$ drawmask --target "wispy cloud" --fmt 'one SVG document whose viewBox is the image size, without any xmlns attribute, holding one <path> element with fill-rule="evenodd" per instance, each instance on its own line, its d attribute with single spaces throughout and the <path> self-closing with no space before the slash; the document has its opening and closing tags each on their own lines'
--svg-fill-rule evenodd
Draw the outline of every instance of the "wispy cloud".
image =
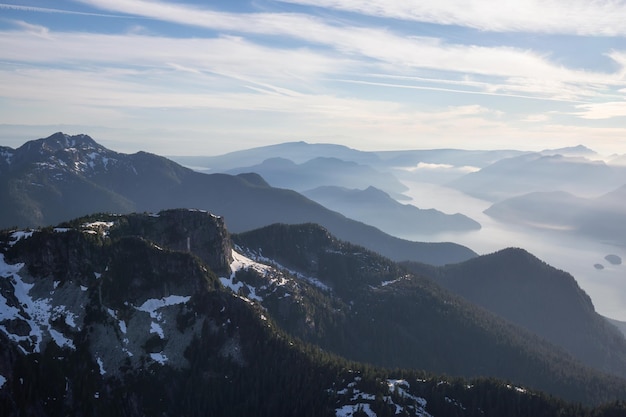
<svg viewBox="0 0 626 417">
<path fill-rule="evenodd" d="M 608 119 L 618 117 L 626 117 L 626 101 L 621 101 L 617 102 L 590 103 L 578 105 L 577 108 L 581 110 L 578 114 L 581 117 L 585 119 L 591 119 L 595 120 Z"/>
<path fill-rule="evenodd" d="M 603 59 L 602 71 L 598 65 L 577 65 L 575 60 L 516 42 L 506 43 L 515 36 L 464 38 L 446 35 L 443 25 L 431 31 L 420 30 L 435 25 L 395 24 L 394 19 L 463 26 L 484 31 L 525 31 L 533 33 L 573 33 L 575 23 L 549 22 L 565 9 L 564 3 L 504 2 L 507 7 L 484 1 L 434 3 L 405 1 L 374 1 L 288 0 L 279 6 L 290 13 L 271 11 L 277 3 L 267 2 L 263 13 L 246 3 L 247 12 L 215 11 L 209 4 L 138 0 L 76 0 L 62 3 L 78 11 L 0 4 L 6 14 L 0 34 L 0 123 L 26 123 L 33 116 L 48 123 L 78 123 L 82 120 L 136 128 L 142 123 L 169 132 L 182 125 L 189 129 L 222 137 L 258 137 L 267 140 L 347 137 L 356 148 L 380 148 L 382 137 L 386 148 L 449 146 L 476 148 L 497 147 L 506 139 L 531 148 L 535 139 L 541 148 L 562 146 L 564 140 L 586 137 L 622 143 L 626 141 L 623 129 L 600 126 L 599 122 L 624 116 L 624 95 L 626 91 L 626 51 L 620 50 L 623 39 L 611 39 L 604 50 L 594 50 L 594 58 Z M 601 35 L 600 22 L 611 31 L 626 30 L 602 16 L 619 13 L 624 2 L 600 3 L 597 11 L 587 13 L 587 28 L 575 29 Z M 52 19 L 58 13 L 93 16 L 77 19 L 75 26 L 60 24 L 73 19 Z M 584 5 L 576 0 L 570 10 L 582 11 Z M 455 28 L 449 32 L 479 33 L 473 30 Z M 109 16 L 129 19 L 110 24 Z M 522 3 L 530 11 L 515 13 Z M 385 19 L 359 19 L 365 14 Z"/>
<path fill-rule="evenodd" d="M 268 47 L 252 43 L 242 38 L 227 36 L 215 38 L 175 38 L 159 36 L 81 33 L 47 31 L 47 39 L 34 34 L 30 29 L 25 31 L 0 31 L 0 48 L 3 52 L 3 60 L 24 63 L 46 64 L 52 67 L 73 64 L 82 67 L 98 64 L 116 67 L 139 67 L 172 69 L 172 62 L 189 70 L 211 72 L 254 75 L 258 77 L 271 79 L 276 78 L 287 80 L 291 77 L 314 79 L 320 74 L 339 71 L 351 64 L 349 60 L 320 54 L 304 48 L 281 49 Z M 31 51 L 38 51 L 35 55 Z"/>
<path fill-rule="evenodd" d="M 393 67 L 393 74 L 406 74 L 418 69 L 445 71 L 453 73 L 503 77 L 507 79 L 481 93 L 488 94 L 498 94 L 523 97 L 529 95 L 558 100 L 581 100 L 583 96 L 595 96 L 603 88 L 626 85 L 622 76 L 626 64 L 617 52 L 607 55 L 620 67 L 616 73 L 603 73 L 573 69 L 551 62 L 544 56 L 528 50 L 502 46 L 492 47 L 449 43 L 437 38 L 408 36 L 395 33 L 386 29 L 332 24 L 312 16 L 290 13 L 234 13 L 220 12 L 194 6 L 135 0 L 79 0 L 84 3 L 107 10 L 126 13 L 183 24 L 242 34 L 285 35 L 307 44 L 320 44 L 331 48 L 337 53 L 374 65 Z M 370 7 L 383 10 L 416 10 L 425 2 L 412 2 L 410 8 L 399 2 L 384 3 L 374 2 Z M 345 7 L 368 8 L 365 2 L 354 1 L 345 3 Z M 320 3 L 329 7 L 339 7 L 343 2 L 328 1 Z M 486 3 L 476 1 L 476 7 L 487 9 Z M 456 6 L 452 9 L 466 11 L 465 7 Z"/>
<path fill-rule="evenodd" d="M 136 18 L 132 16 L 117 15 L 89 12 L 76 11 L 64 9 L 51 8 L 31 6 L 19 5 L 12 4 L 0 3 L 0 9 L 32 12 L 43 13 L 62 14 L 84 16 L 91 16 L 113 18 Z"/>
<path fill-rule="evenodd" d="M 623 22 L 626 15 L 626 3 L 622 1 L 604 0 L 528 0 L 524 1 L 456 0 L 425 1 L 417 0 L 280 0 L 287 3 L 306 5 L 353 12 L 373 16 L 431 23 L 445 25 L 454 25 L 472 28 L 484 31 L 505 32 L 533 32 L 557 34 L 568 34 L 598 36 L 626 36 L 626 27 Z"/>
</svg>

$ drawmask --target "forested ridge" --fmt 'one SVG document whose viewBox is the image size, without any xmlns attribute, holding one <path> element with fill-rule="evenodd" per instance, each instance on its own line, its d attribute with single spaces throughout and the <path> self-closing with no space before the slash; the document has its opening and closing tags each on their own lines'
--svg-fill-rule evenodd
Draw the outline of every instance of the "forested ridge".
<svg viewBox="0 0 626 417">
<path fill-rule="evenodd" d="M 0 372 L 4 379 L 0 391 L 0 408 L 9 416 L 210 415 L 331 416 L 350 409 L 354 415 L 370 411 L 378 415 L 487 416 L 611 416 L 626 412 L 626 405 L 618 400 L 624 381 L 596 374 L 572 362 L 573 370 L 558 367 L 564 358 L 546 356 L 557 365 L 545 367 L 546 380 L 565 386 L 568 402 L 508 378 L 466 378 L 447 376 L 433 369 L 442 358 L 461 369 L 477 365 L 473 357 L 488 345 L 495 350 L 486 352 L 500 366 L 543 362 L 524 358 L 529 352 L 509 340 L 506 325 L 498 336 L 479 309 L 467 310 L 463 302 L 426 278 L 412 275 L 388 259 L 338 240 L 316 225 L 277 227 L 284 240 L 275 246 L 291 245 L 294 262 L 284 257 L 281 275 L 272 275 L 271 280 L 283 280 L 288 295 L 271 286 L 261 293 L 263 278 L 252 267 L 239 269 L 232 281 L 247 279 L 262 297 L 260 302 L 224 287 L 224 272 L 215 274 L 231 244 L 220 219 L 205 212 L 177 210 L 137 216 L 94 215 L 58 226 L 30 231 L 7 231 L 0 233 L 2 272 L 0 291 L 6 312 L 25 308 L 12 317 L 2 316 Z M 293 275 L 296 267 L 311 273 L 316 267 L 329 286 L 326 290 Z M 26 317 L 26 302 L 43 308 L 51 302 L 50 318 Z M 33 339 L 22 337 L 39 324 L 43 337 L 35 350 Z M 210 248 L 218 256 L 202 259 L 192 248 Z M 455 341 L 450 340 L 450 324 L 466 326 Z M 235 250 L 244 251 L 245 234 L 233 236 Z M 288 239 L 292 232 L 310 237 L 299 242 Z M 31 300 L 18 291 L 20 281 L 33 283 L 22 287 Z M 457 344 L 470 353 L 458 358 Z M 439 353 L 426 349 L 439 341 Z M 258 247 L 269 258 L 271 250 Z M 518 351 L 519 358 L 503 354 Z M 205 233 L 191 233 L 202 226 Z M 325 257 L 314 254 L 321 248 Z"/>
</svg>

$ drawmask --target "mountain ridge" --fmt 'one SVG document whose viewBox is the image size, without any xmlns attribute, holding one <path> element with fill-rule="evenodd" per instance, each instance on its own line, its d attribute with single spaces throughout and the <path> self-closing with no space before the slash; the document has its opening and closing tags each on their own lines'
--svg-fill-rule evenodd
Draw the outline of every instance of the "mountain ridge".
<svg viewBox="0 0 626 417">
<path fill-rule="evenodd" d="M 390 371 L 349 362 L 294 339 L 279 330 L 267 311 L 244 296 L 227 291 L 202 259 L 223 259 L 229 247 L 218 240 L 209 248 L 198 242 L 205 234 L 192 235 L 200 219 L 212 236 L 227 238 L 221 219 L 203 211 L 176 210 L 128 216 L 94 215 L 34 231 L 5 231 L 0 234 L 0 289 L 2 305 L 0 340 L 5 348 L 0 354 L 0 406 L 11 415 L 55 416 L 60 415 L 233 415 L 286 416 L 290 415 L 337 416 L 369 410 L 377 415 L 404 414 L 427 416 L 494 416 L 552 415 L 591 416 L 593 410 L 567 404 L 534 391 L 492 379 L 467 380 L 435 376 L 420 371 L 402 370 Z M 178 250 L 181 238 L 190 233 L 190 245 Z M 163 247 L 146 238 L 150 234 L 159 238 Z M 230 270 L 235 273 L 237 260 L 232 256 Z"/>
<path fill-rule="evenodd" d="M 447 231 L 467 231 L 480 229 L 481 225 L 472 219 L 459 213 L 447 214 L 435 209 L 421 209 L 413 205 L 399 203 L 384 191 L 372 186 L 364 189 L 351 189 L 335 186 L 324 186 L 302 192 L 302 194 L 328 208 L 339 212 L 349 217 L 374 226 L 390 234 L 397 236 L 436 233 Z"/>
<path fill-rule="evenodd" d="M 166 208 L 191 207 L 209 210 L 219 214 L 227 214 L 226 221 L 230 230 L 234 232 L 249 230 L 277 222 L 292 223 L 315 222 L 323 225 L 343 239 L 355 242 L 400 260 L 409 259 L 438 264 L 460 261 L 477 255 L 468 248 L 453 243 L 424 243 L 407 241 L 390 236 L 373 227 L 347 218 L 307 199 L 294 191 L 268 187 L 266 182 L 250 175 L 235 176 L 224 174 L 203 174 L 195 172 L 163 157 L 144 152 L 127 155 L 108 150 L 104 147 L 79 149 L 69 147 L 47 154 L 47 159 L 31 161 L 18 157 L 20 152 L 14 151 L 9 171 L 0 172 L 0 197 L 11 204 L 0 205 L 0 227 L 48 225 L 95 212 L 156 212 Z M 62 137 L 69 141 L 75 137 L 58 133 L 48 138 L 56 147 Z M 19 149 L 32 148 L 34 142 L 23 145 Z M 47 139 L 42 139 L 36 144 L 45 144 Z"/>
<path fill-rule="evenodd" d="M 439 267 L 429 267 L 416 264 L 407 264 L 410 270 L 428 275 L 445 288 L 458 295 L 530 331 L 563 348 L 575 357 L 588 365 L 626 378 L 626 338 L 597 313 L 590 298 L 578 285 L 571 275 L 550 266 L 523 249 L 517 248 L 508 248 L 461 263 Z"/>
<path fill-rule="evenodd" d="M 377 402 L 374 394 L 388 396 L 399 378 L 406 378 L 412 396 L 424 396 L 420 408 L 432 415 L 473 415 L 497 396 L 508 399 L 479 413 L 487 415 L 515 415 L 519 412 L 506 408 L 512 392 L 520 402 L 533 398 L 543 410 L 569 409 L 561 403 L 547 400 L 539 393 L 502 382 L 475 380 L 469 384 L 460 380 L 429 376 L 421 371 L 399 370 L 395 373 L 347 362 L 290 338 L 277 327 L 274 315 L 255 300 L 268 299 L 286 284 L 279 274 L 254 277 L 253 271 L 263 271 L 232 252 L 229 276 L 217 277 L 201 260 L 205 251 L 215 252 L 219 268 L 229 247 L 218 240 L 207 250 L 198 240 L 207 234 L 193 235 L 199 218 L 213 226 L 215 236 L 226 237 L 221 219 L 203 211 L 177 210 L 157 213 L 125 216 L 95 215 L 34 232 L 12 231 L 2 233 L 1 295 L 9 308 L 3 307 L 1 338 L 12 351 L 0 364 L 9 392 L 0 386 L 0 401 L 8 406 L 10 397 L 39 408 L 33 415 L 85 414 L 92 415 L 87 409 L 102 411 L 105 405 L 122 414 L 174 412 L 173 407 L 215 413 L 238 398 L 240 402 L 227 415 L 260 409 L 261 415 L 292 415 L 294 408 L 305 415 L 336 415 L 346 407 L 370 407 L 397 412 L 395 399 Z M 354 301 L 355 317 L 370 311 L 382 318 L 385 304 L 370 304 L 383 294 L 387 304 L 400 307 L 399 295 L 418 307 L 425 301 L 423 287 L 404 279 L 395 283 L 379 282 L 401 271 L 387 260 L 346 243 L 337 242 L 322 231 L 322 242 L 337 244 L 341 252 L 325 251 L 331 260 L 357 266 L 332 271 L 334 279 L 343 281 L 362 265 L 371 265 L 370 279 L 344 282 L 349 295 L 354 284 L 370 295 Z M 611 380 L 592 372 L 582 379 L 572 377 L 565 385 L 576 398 L 594 403 L 614 397 L 625 381 Z M 416 315 L 402 308 L 394 313 L 400 322 L 415 322 Z M 283 408 L 279 400 L 286 391 L 303 403 Z M 311 226 L 272 226 L 310 233 Z M 366 320 L 354 323 L 372 332 L 372 324 L 366 314 Z M 446 401 L 444 396 L 469 402 L 462 407 Z M 351 387 L 367 394 L 361 398 L 343 390 Z M 441 307 L 453 318 L 454 306 L 441 302 Z M 306 293 L 281 294 L 282 299 L 299 298 Z M 308 253 L 318 245 L 315 237 L 303 253 Z M 161 245 L 147 239 L 150 235 L 159 237 Z M 545 370 L 562 361 L 556 356 Z M 308 282 L 298 279 L 298 284 L 310 289 Z M 480 398 L 474 387 L 486 389 Z M 368 290 L 369 285 L 378 283 L 381 288 Z M 178 246 L 190 236 L 190 245 Z M 227 284 L 235 293 L 227 292 L 222 284 Z M 282 386 L 293 378 L 289 389 Z M 385 324 L 380 329 L 396 329 Z M 271 387 L 284 387 L 278 393 Z"/>
</svg>

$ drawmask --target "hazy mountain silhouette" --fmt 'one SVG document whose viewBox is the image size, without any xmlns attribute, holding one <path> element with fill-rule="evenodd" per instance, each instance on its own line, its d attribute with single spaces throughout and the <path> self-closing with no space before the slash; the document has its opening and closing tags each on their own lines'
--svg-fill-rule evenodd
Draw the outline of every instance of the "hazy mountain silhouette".
<svg viewBox="0 0 626 417">
<path fill-rule="evenodd" d="M 319 223 L 341 238 L 364 246 L 398 260 L 410 259 L 428 263 L 441 264 L 465 260 L 476 255 L 469 248 L 449 243 L 418 243 L 395 238 L 371 226 L 349 219 L 318 204 L 293 191 L 271 187 L 257 175 L 202 174 L 181 166 L 171 160 L 144 152 L 128 155 L 106 149 L 85 135 L 69 136 L 58 132 L 48 138 L 29 142 L 15 150 L 4 148 L 3 170 L 0 174 L 0 198 L 5 203 L 0 206 L 0 227 L 22 226 L 43 226 L 95 212 L 157 211 L 168 208 L 186 207 L 203 209 L 225 215 L 229 230 L 236 232 L 248 230 L 274 223 Z"/>
<path fill-rule="evenodd" d="M 596 198 L 581 198 L 565 192 L 555 192 L 533 193 L 507 199 L 494 204 L 484 212 L 490 216 L 504 222 L 555 230 L 575 232 L 597 239 L 621 245 L 626 244 L 626 185 Z"/>
<path fill-rule="evenodd" d="M 212 172 L 224 172 L 236 168 L 257 165 L 268 159 L 275 158 L 287 159 L 297 164 L 303 163 L 315 158 L 334 158 L 366 165 L 377 165 L 381 160 L 375 153 L 356 150 L 345 146 L 333 144 L 311 144 L 301 141 L 299 142 L 291 142 L 259 147 L 238 151 L 216 156 L 172 156 L 171 159 L 186 166 L 190 166 L 201 171 Z"/>
<path fill-rule="evenodd" d="M 369 187 L 363 190 L 331 186 L 325 186 L 302 192 L 304 195 L 330 209 L 343 214 L 348 217 L 374 226 L 390 234 L 397 236 L 403 236 L 420 233 L 427 234 L 448 231 L 464 231 L 481 229 L 479 223 L 461 214 L 447 214 L 434 209 L 421 209 L 409 204 L 402 204 L 393 199 L 385 192 L 374 187 Z"/>
<path fill-rule="evenodd" d="M 350 161 L 345 161 L 337 158 L 317 157 L 299 164 L 283 158 L 270 158 L 257 165 L 232 169 L 226 173 L 235 174 L 250 172 L 258 173 L 270 184 L 275 187 L 293 189 L 299 192 L 322 186 L 341 186 L 347 188 L 365 188 L 373 186 L 400 198 L 400 194 L 408 189 L 405 185 L 398 181 L 392 174 L 380 172 L 369 166 Z"/>
<path fill-rule="evenodd" d="M 619 172 L 602 161 L 594 161 L 580 157 L 567 157 L 560 155 L 549 155 L 545 156 L 540 153 L 534 153 L 501 160 L 476 172 L 468 174 L 448 184 L 454 188 L 476 197 L 495 202 L 515 196 L 540 191 L 564 191 L 582 195 L 596 195 L 610 190 L 620 185 L 623 178 Z"/>
</svg>

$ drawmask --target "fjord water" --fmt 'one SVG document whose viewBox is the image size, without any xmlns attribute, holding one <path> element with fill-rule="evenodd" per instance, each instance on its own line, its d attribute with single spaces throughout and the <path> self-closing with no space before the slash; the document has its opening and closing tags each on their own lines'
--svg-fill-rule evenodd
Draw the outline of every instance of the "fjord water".
<svg viewBox="0 0 626 417">
<path fill-rule="evenodd" d="M 597 311 L 604 316 L 626 322 L 626 265 L 612 265 L 603 258 L 609 254 L 615 254 L 626 260 L 626 248 L 609 244 L 560 230 L 543 229 L 506 224 L 495 220 L 483 213 L 492 203 L 472 197 L 459 191 L 437 184 L 403 180 L 410 190 L 404 193 L 412 199 L 409 203 L 423 209 L 433 208 L 451 214 L 459 212 L 479 222 L 483 228 L 477 231 L 430 234 L 415 234 L 399 236 L 411 240 L 436 242 L 449 241 L 465 245 L 482 255 L 494 252 L 507 247 L 518 247 L 523 248 L 547 263 L 574 276 L 581 288 L 590 296 Z M 595 264 L 602 264 L 605 269 L 596 269 Z"/>
</svg>

